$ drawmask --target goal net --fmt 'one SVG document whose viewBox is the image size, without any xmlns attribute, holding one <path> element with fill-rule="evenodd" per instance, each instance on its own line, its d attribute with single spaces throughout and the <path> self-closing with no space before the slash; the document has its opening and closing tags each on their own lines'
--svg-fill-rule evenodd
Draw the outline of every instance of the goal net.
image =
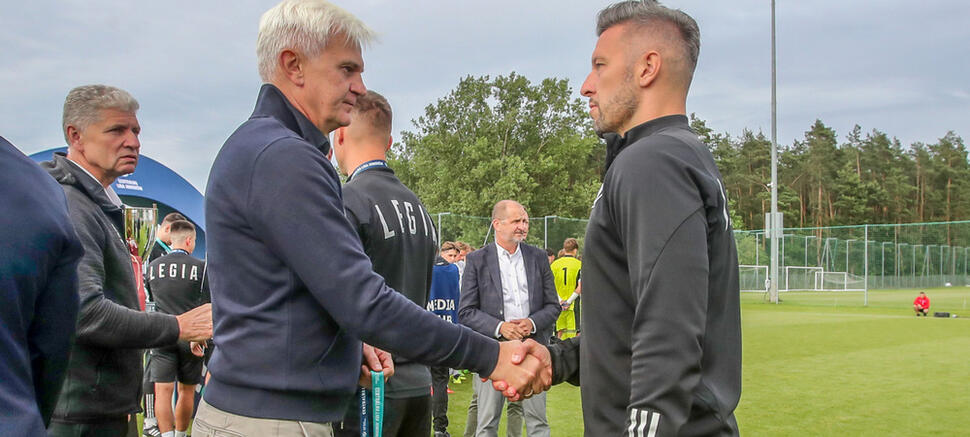
<svg viewBox="0 0 970 437">
<path fill-rule="evenodd" d="M 768 276 L 768 267 L 761 265 L 739 265 L 739 276 L 740 288 L 742 292 L 766 292 L 766 283 Z"/>
<path fill-rule="evenodd" d="M 779 284 L 779 291 L 805 291 L 818 290 L 816 278 L 818 274 L 824 273 L 824 269 L 820 267 L 786 266 L 782 280 Z"/>
</svg>

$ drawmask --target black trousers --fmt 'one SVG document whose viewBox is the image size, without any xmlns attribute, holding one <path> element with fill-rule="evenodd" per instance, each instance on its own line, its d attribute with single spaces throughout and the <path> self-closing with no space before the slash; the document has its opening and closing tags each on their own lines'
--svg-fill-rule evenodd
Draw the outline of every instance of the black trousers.
<svg viewBox="0 0 970 437">
<path fill-rule="evenodd" d="M 450 369 L 446 367 L 431 367 L 432 390 L 433 388 L 431 405 L 433 421 L 433 428 L 435 432 L 446 432 L 449 424 L 447 415 L 448 405 L 448 398 L 447 389 L 450 376 Z"/>
<path fill-rule="evenodd" d="M 82 424 L 58 422 L 52 421 L 48 429 L 48 437 L 124 437 L 128 435 L 129 425 L 127 417 L 122 417 L 112 420 L 106 420 L 98 423 Z"/>
<path fill-rule="evenodd" d="M 431 430 L 431 395 L 417 397 L 396 399 L 385 398 L 383 429 L 383 437 L 395 437 L 428 436 Z M 360 432 L 358 407 L 356 397 L 342 423 L 334 423 L 334 437 L 360 437 Z"/>
</svg>

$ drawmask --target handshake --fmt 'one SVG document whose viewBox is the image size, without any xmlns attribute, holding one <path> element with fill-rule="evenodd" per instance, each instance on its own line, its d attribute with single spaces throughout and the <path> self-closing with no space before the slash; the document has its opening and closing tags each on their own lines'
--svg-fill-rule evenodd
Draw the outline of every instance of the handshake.
<svg viewBox="0 0 970 437">
<path fill-rule="evenodd" d="M 546 347 L 531 339 L 523 341 L 516 340 L 500 342 L 499 356 L 495 368 L 488 377 L 492 382 L 493 387 L 511 401 L 516 401 L 533 396 L 549 389 L 552 384 L 552 359 L 549 351 Z M 366 344 L 363 344 L 363 360 L 358 385 L 365 387 L 371 387 L 370 370 L 382 371 L 387 378 L 394 374 L 394 364 L 390 353 Z"/>
<path fill-rule="evenodd" d="M 549 351 L 546 347 L 531 339 L 523 341 L 516 340 L 501 342 L 498 361 L 493 371 L 488 377 L 491 381 L 494 389 L 501 392 L 510 401 L 516 401 L 527 398 L 547 390 L 552 386 L 552 359 Z"/>
</svg>

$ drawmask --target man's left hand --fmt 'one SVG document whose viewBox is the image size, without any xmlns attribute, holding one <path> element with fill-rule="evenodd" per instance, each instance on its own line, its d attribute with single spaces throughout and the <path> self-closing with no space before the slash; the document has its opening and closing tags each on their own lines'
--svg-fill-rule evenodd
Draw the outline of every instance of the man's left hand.
<svg viewBox="0 0 970 437">
<path fill-rule="evenodd" d="M 363 362 L 361 366 L 361 373 L 358 381 L 358 385 L 365 388 L 371 388 L 372 384 L 370 371 L 381 371 L 386 379 L 390 377 L 394 374 L 394 364 L 390 353 L 364 343 L 363 344 L 362 352 L 363 356 Z"/>
</svg>

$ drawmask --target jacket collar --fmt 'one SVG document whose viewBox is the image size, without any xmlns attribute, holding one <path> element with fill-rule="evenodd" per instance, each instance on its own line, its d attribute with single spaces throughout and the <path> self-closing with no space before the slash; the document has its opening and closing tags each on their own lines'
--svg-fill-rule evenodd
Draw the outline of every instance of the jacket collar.
<svg viewBox="0 0 970 437">
<path fill-rule="evenodd" d="M 52 161 L 45 163 L 45 166 L 50 174 L 61 184 L 74 186 L 86 195 L 105 212 L 113 212 L 120 211 L 122 208 L 114 204 L 108 196 L 105 189 L 97 180 L 92 177 L 83 169 L 70 161 L 63 152 L 58 152 L 54 154 Z"/>
<path fill-rule="evenodd" d="M 606 169 L 608 169 L 618 155 L 624 148 L 640 139 L 650 136 L 666 128 L 673 127 L 682 127 L 689 130 L 689 125 L 687 117 L 681 114 L 677 114 L 656 118 L 636 126 L 627 131 L 625 135 L 621 136 L 615 133 L 608 133 L 603 136 L 607 143 Z"/>
<path fill-rule="evenodd" d="M 304 114 L 294 107 L 282 92 L 276 86 L 266 83 L 261 88 L 252 117 L 267 116 L 278 119 L 284 126 L 300 135 L 305 140 L 317 148 L 326 155 L 330 149 L 330 144 L 327 136 L 316 127 Z"/>
</svg>

